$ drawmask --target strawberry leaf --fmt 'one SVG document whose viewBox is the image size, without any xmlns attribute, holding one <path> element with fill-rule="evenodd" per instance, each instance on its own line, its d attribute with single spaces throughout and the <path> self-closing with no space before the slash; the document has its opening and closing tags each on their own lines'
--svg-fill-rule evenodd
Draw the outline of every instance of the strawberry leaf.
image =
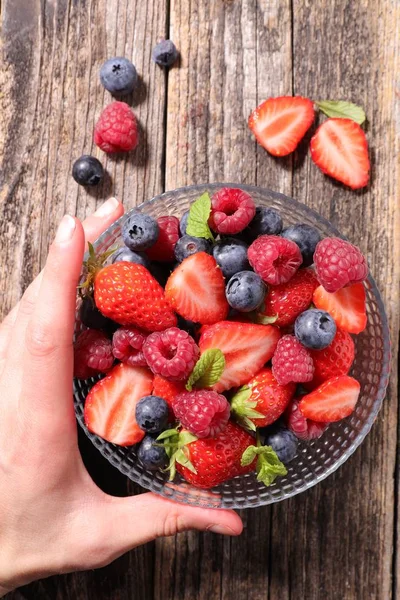
<svg viewBox="0 0 400 600">
<path fill-rule="evenodd" d="M 193 387 L 202 388 L 210 387 L 218 382 L 225 368 L 225 357 L 221 350 L 217 349 L 209 349 L 203 353 L 197 362 L 187 382 L 186 387 L 187 391 L 192 391 Z"/>
<path fill-rule="evenodd" d="M 189 459 L 186 455 L 183 449 L 180 449 L 176 452 L 175 457 L 175 461 L 189 470 L 195 474 L 197 473 L 196 469 L 195 468 Z"/>
<path fill-rule="evenodd" d="M 259 324 L 267 325 L 275 323 L 278 319 L 278 315 L 269 316 L 258 313 L 255 320 L 256 323 Z"/>
<path fill-rule="evenodd" d="M 208 224 L 208 220 L 211 213 L 211 200 L 210 195 L 206 192 L 191 205 L 190 209 L 186 231 L 187 235 L 209 239 L 213 241 L 215 240 Z"/>
<path fill-rule="evenodd" d="M 284 464 L 279 459 L 275 451 L 269 446 L 249 446 L 244 452 L 242 456 L 241 463 L 242 466 L 246 466 L 250 465 L 256 456 L 258 457 L 256 466 L 257 480 L 268 486 L 273 483 L 277 476 L 284 476 L 287 474 L 287 470 Z"/>
<path fill-rule="evenodd" d="M 329 117 L 338 118 L 347 118 L 352 120 L 360 125 L 365 122 L 366 116 L 364 110 L 359 106 L 353 103 L 345 101 L 316 101 L 315 103 L 320 110 Z"/>
<path fill-rule="evenodd" d="M 242 424 L 247 428 L 254 431 L 256 430 L 256 426 L 251 419 L 255 419 L 264 418 L 265 415 L 255 410 L 258 401 L 251 401 L 252 390 L 247 386 L 243 386 L 231 399 L 231 409 L 233 413 L 240 422 Z"/>
<path fill-rule="evenodd" d="M 180 431 L 177 429 L 170 429 L 161 433 L 156 440 L 162 442 L 160 445 L 164 446 L 166 452 L 169 459 L 170 459 L 168 467 L 165 469 L 170 472 L 169 480 L 172 481 L 176 474 L 176 463 L 183 465 L 191 471 L 196 473 L 195 469 L 188 457 L 187 445 L 199 439 L 188 431 Z"/>
<path fill-rule="evenodd" d="M 177 429 L 167 429 L 159 435 L 156 439 L 156 441 L 159 441 L 178 435 L 178 432 L 179 433 Z"/>
</svg>

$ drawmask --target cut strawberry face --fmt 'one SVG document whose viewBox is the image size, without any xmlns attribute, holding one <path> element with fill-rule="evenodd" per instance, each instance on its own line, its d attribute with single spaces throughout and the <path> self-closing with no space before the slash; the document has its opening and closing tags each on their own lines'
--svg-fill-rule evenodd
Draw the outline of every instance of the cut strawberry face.
<svg viewBox="0 0 400 600">
<path fill-rule="evenodd" d="M 136 403 L 143 397 L 150 394 L 153 387 L 153 376 L 148 369 L 141 367 L 134 367 L 121 363 L 114 367 L 105 378 L 96 383 L 87 396 L 84 409 L 84 419 L 88 430 L 112 443 L 124 446 L 130 446 L 139 442 L 143 439 L 144 433 L 139 427 L 136 421 L 135 414 Z"/>
<path fill-rule="evenodd" d="M 353 189 L 358 189 L 367 185 L 369 180 L 370 163 L 368 155 L 368 145 L 364 131 L 356 122 L 350 119 L 330 118 L 319 127 L 312 139 L 310 145 L 312 159 L 323 172 Z"/>
<path fill-rule="evenodd" d="M 322 309 L 330 313 L 339 327 L 344 330 L 350 333 L 357 334 L 365 330 L 367 324 L 366 301 L 366 293 L 363 283 L 356 283 L 332 293 L 327 292 L 321 285 L 314 291 L 313 298 L 313 302 L 317 308 Z"/>
<path fill-rule="evenodd" d="M 220 392 L 247 383 L 272 357 L 280 337 L 280 332 L 276 327 L 269 325 L 259 325 L 227 321 L 223 321 L 207 328 L 201 335 L 199 344 L 201 352 L 211 348 L 218 348 L 223 352 L 225 359 L 225 368 L 219 381 L 213 386 L 214 390 Z"/>
<path fill-rule="evenodd" d="M 249 126 L 260 145 L 264 147 L 269 153 L 275 156 L 284 156 L 289 154 L 294 151 L 314 120 L 315 115 L 313 102 L 307 98 L 299 97 L 284 96 L 284 97 L 271 98 L 265 101 L 256 108 L 249 117 Z"/>
<path fill-rule="evenodd" d="M 174 270 L 167 282 L 165 289 L 165 295 L 169 303 L 180 315 L 186 319 L 203 324 L 212 324 L 226 318 L 229 308 L 225 295 L 225 283 L 223 275 L 214 258 L 205 252 L 199 252 L 187 258 Z"/>
<path fill-rule="evenodd" d="M 360 383 L 353 378 L 348 376 L 339 376 L 331 379 L 323 383 L 315 390 L 302 398 L 298 405 L 301 412 L 306 418 L 325 423 L 335 422 L 347 417 L 352 413 L 356 405 L 360 391 Z"/>
</svg>

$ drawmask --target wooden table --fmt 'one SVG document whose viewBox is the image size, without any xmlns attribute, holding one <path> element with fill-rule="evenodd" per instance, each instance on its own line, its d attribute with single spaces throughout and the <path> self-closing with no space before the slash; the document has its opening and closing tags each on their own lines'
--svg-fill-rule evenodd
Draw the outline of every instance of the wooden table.
<svg viewBox="0 0 400 600">
<path fill-rule="evenodd" d="M 0 106 L 1 155 L 0 222 L 1 239 L 0 312 L 5 315 L 43 264 L 55 226 L 66 211 L 82 218 L 112 193 L 121 198 L 128 209 L 162 191 L 188 184 L 222 181 L 256 184 L 284 192 L 320 211 L 366 252 L 374 275 L 383 294 L 391 325 L 394 366 L 397 360 L 399 321 L 400 235 L 400 3 L 396 0 L 7 0 L 0 0 L 3 25 Z M 351 459 L 330 478 L 306 493 L 278 505 L 241 512 L 246 527 L 240 539 L 225 539 L 217 535 L 190 533 L 160 540 L 130 553 L 105 569 L 41 581 L 9 595 L 12 599 L 103 600 L 279 600 L 380 599 L 399 598 L 398 482 L 399 478 L 397 447 L 398 423 L 397 378 L 394 368 L 385 404 L 368 438 Z M 352 192 L 324 177 L 312 164 L 305 141 L 293 157 L 275 160 L 256 144 L 246 125 L 249 112 L 267 96 L 302 94 L 315 99 L 348 99 L 363 105 L 368 117 L 367 131 L 372 161 L 372 185 L 360 192 Z M 131 101 L 143 129 L 140 150 L 124 159 L 108 158 L 92 146 L 93 126 L 102 108 L 112 100 L 99 83 L 99 67 L 108 56 L 124 55 L 132 59 L 142 79 Z M 139 491 L 107 465 L 84 438 L 81 449 L 94 479 L 106 490 L 119 495 Z M 76 185 L 71 176 L 71 163 L 83 153 L 99 155 L 109 174 L 103 185 L 91 193 Z M 151 51 L 159 37 L 171 35 L 181 53 L 180 64 L 166 74 L 151 62 Z"/>
</svg>

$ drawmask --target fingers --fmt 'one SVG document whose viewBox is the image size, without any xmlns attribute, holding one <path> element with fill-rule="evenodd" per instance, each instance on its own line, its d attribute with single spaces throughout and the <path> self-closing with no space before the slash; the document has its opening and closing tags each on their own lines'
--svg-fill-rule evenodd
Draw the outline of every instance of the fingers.
<svg viewBox="0 0 400 600">
<path fill-rule="evenodd" d="M 123 215 L 124 211 L 123 205 L 115 198 L 110 198 L 99 207 L 94 214 L 85 219 L 82 224 L 85 232 L 86 241 L 93 242 L 114 222 Z"/>
</svg>

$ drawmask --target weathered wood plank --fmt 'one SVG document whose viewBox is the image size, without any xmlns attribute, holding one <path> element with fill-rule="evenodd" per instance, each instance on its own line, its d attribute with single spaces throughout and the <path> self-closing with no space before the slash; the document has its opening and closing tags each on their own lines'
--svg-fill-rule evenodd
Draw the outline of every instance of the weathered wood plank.
<svg viewBox="0 0 400 600">
<path fill-rule="evenodd" d="M 0 268 L 0 314 L 5 315 L 43 264 L 54 228 L 65 211 L 75 213 L 81 218 L 93 211 L 97 205 L 112 193 L 122 199 L 128 209 L 163 190 L 164 116 L 166 92 L 165 74 L 151 60 L 151 51 L 157 40 L 165 34 L 167 19 L 166 0 L 83 0 L 79 2 L 40 0 L 4 0 L 2 7 L 2 63 L 0 71 L 0 174 L 0 230 L 1 264 L 8 268 Z M 153 543 L 131 553 L 107 568 L 100 571 L 55 578 L 34 584 L 15 593 L 16 598 L 54 599 L 149 598 L 153 595 Z M 140 86 L 129 99 L 142 126 L 142 139 L 138 150 L 127 158 L 108 158 L 92 144 L 93 126 L 103 107 L 111 101 L 111 97 L 100 85 L 98 75 L 100 67 L 105 58 L 123 54 L 132 60 L 141 76 Z M 108 464 L 82 434 L 81 447 L 91 474 L 97 483 L 109 493 L 124 495 L 142 490 L 131 485 Z M 71 176 L 72 162 L 83 153 L 92 153 L 100 158 L 108 173 L 103 185 L 90 193 L 76 185 Z"/>
</svg>

